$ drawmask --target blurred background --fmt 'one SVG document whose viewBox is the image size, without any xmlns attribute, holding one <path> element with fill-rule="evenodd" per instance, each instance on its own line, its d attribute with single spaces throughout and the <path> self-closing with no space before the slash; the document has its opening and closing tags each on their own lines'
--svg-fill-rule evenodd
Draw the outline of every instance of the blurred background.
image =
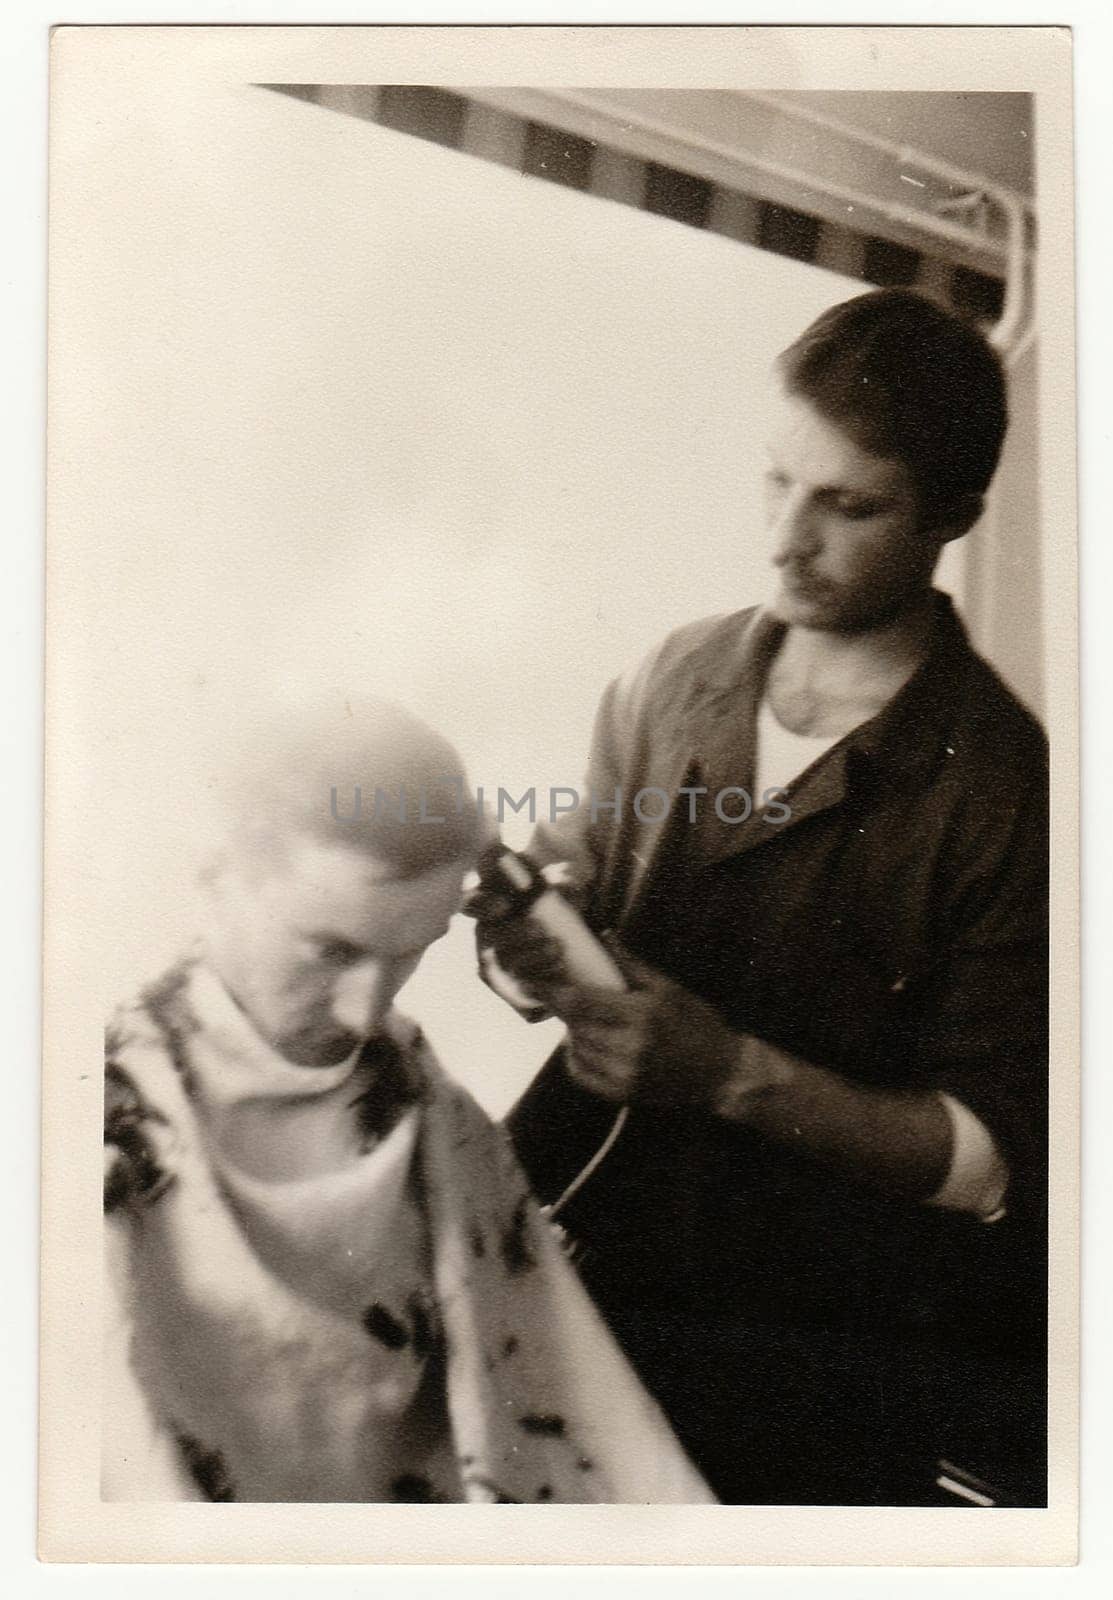
<svg viewBox="0 0 1113 1600">
<path fill-rule="evenodd" d="M 1028 95 L 486 89 L 409 86 L 182 86 L 127 106 L 111 156 L 81 175 L 100 218 L 81 255 L 99 307 L 92 334 L 55 369 L 74 427 L 65 440 L 71 536 L 52 582 L 52 605 L 82 619 L 53 654 L 54 691 L 90 742 L 68 796 L 89 818 L 89 850 L 70 864 L 104 909 L 99 965 L 105 1009 L 170 960 L 193 927 L 192 884 L 225 751 L 266 703 L 332 687 L 390 694 L 426 717 L 461 747 L 473 784 L 512 791 L 580 783 L 594 706 L 605 683 L 675 624 L 761 599 L 767 567 L 760 513 L 762 393 L 770 361 L 820 310 L 873 284 L 922 284 L 993 328 L 1009 362 L 1013 424 L 990 507 L 978 530 L 948 553 L 942 574 L 981 649 L 1037 714 L 1043 707 L 1042 572 L 1034 313 L 1033 105 Z M 497 1115 L 518 1095 L 555 1040 L 556 1024 L 527 1027 L 474 980 L 470 927 L 460 919 L 409 984 L 401 1006 L 420 1018 L 446 1065 Z M 503 829 L 515 845 L 529 834 L 524 815 Z"/>
</svg>

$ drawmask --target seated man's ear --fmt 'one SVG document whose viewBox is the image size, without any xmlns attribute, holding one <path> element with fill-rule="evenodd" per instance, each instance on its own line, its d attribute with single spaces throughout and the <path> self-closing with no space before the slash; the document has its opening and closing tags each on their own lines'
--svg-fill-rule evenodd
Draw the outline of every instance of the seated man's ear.
<svg viewBox="0 0 1113 1600">
<path fill-rule="evenodd" d="M 978 521 L 984 510 L 984 497 L 979 494 L 967 494 L 941 507 L 937 516 L 933 518 L 932 531 L 940 545 L 951 542 L 965 535 Z"/>
</svg>

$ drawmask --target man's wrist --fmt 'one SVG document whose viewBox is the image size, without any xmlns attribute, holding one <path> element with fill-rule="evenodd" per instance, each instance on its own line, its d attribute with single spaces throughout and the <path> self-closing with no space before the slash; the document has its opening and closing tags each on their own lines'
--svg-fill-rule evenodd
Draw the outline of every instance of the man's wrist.
<svg viewBox="0 0 1113 1600">
<path fill-rule="evenodd" d="M 717 1096 L 718 1115 L 744 1125 L 781 1146 L 799 1148 L 815 1159 L 841 1167 L 904 1198 L 922 1202 L 938 1192 L 946 1176 L 951 1153 L 952 1136 L 948 1114 L 938 1094 L 877 1089 L 801 1059 L 761 1040 L 748 1037 L 741 1048 L 737 1070 L 726 1078 Z"/>
<path fill-rule="evenodd" d="M 770 1043 L 748 1034 L 737 1034 L 735 1047 L 723 1078 L 713 1094 L 711 1108 L 714 1114 L 730 1121 L 745 1123 L 753 1121 L 770 1097 L 791 1084 L 796 1074 L 797 1064 L 794 1058 Z"/>
</svg>

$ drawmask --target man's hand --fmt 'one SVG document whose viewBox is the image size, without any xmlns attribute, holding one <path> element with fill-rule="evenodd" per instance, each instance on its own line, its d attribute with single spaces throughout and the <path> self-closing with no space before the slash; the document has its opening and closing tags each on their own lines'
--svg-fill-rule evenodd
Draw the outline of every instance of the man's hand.
<svg viewBox="0 0 1113 1600">
<path fill-rule="evenodd" d="M 602 938 L 627 979 L 627 991 L 569 985 L 558 944 L 528 917 L 508 916 L 509 903 L 486 890 L 471 897 L 468 910 L 476 918 L 479 949 L 492 951 L 499 967 L 540 1003 L 535 1015 L 557 1015 L 569 1029 L 568 1071 L 582 1085 L 611 1101 L 698 1107 L 733 1120 L 745 1120 L 759 1091 L 784 1083 L 793 1070 L 789 1058 L 763 1042 L 732 1030 L 714 1007 L 634 957 L 607 934 Z"/>
<path fill-rule="evenodd" d="M 554 1015 L 552 996 L 559 985 L 567 981 L 559 945 L 532 918 L 515 915 L 512 901 L 496 891 L 481 886 L 469 895 L 465 911 L 476 920 L 476 939 L 481 979 L 531 1021 Z M 544 876 L 555 891 L 574 898 L 566 863 L 557 863 L 544 869 Z M 538 1002 L 532 1009 L 525 1010 L 497 979 L 503 974 L 521 989 L 523 999 Z M 491 973 L 486 963 L 492 957 L 499 971 Z"/>
<path fill-rule="evenodd" d="M 570 1029 L 568 1072 L 585 1087 L 610 1100 L 664 1106 L 690 1106 L 743 1121 L 748 1103 L 762 1090 L 783 1082 L 790 1070 L 786 1057 L 729 1027 L 717 1010 L 655 969 L 648 967 L 611 942 L 611 951 L 624 970 L 630 986 L 626 992 L 563 988 L 550 995 L 552 1008 Z"/>
<path fill-rule="evenodd" d="M 479 975 L 482 981 L 529 1022 L 545 1020 L 554 1014 L 548 996 L 559 979 L 559 953 L 552 941 L 526 919 L 517 917 L 504 921 L 486 908 L 492 897 L 486 896 L 482 906 L 475 897 L 469 913 L 477 916 L 476 939 Z M 495 906 L 505 904 L 495 899 Z"/>
<path fill-rule="evenodd" d="M 950 1118 L 938 1093 L 879 1090 L 792 1055 L 772 1043 L 731 1029 L 717 1010 L 658 971 L 636 960 L 610 937 L 603 936 L 630 985 L 626 991 L 571 986 L 561 980 L 558 946 L 541 930 L 513 918 L 498 939 L 508 967 L 546 1001 L 549 1011 L 564 1020 L 569 1032 L 567 1069 L 575 1081 L 602 1097 L 619 1103 L 698 1108 L 723 1119 L 745 1124 L 777 1144 L 799 1149 L 903 1198 L 922 1202 L 937 1193 L 948 1171 L 952 1146 Z"/>
</svg>

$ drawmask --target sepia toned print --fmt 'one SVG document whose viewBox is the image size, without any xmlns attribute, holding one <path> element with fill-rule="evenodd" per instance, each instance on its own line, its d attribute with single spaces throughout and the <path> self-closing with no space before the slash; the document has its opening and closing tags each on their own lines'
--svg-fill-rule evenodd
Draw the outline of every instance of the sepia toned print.
<svg viewBox="0 0 1113 1600">
<path fill-rule="evenodd" d="M 670 30 L 672 59 L 632 30 L 605 30 L 608 72 L 576 64 L 592 29 L 545 30 L 555 56 L 487 30 L 106 29 L 55 34 L 51 468 L 50 883 L 68 883 L 48 914 L 43 1476 L 44 1552 L 53 1559 L 499 1559 L 496 1517 L 512 1517 L 531 1560 L 784 1560 L 808 1527 L 816 1562 L 1068 1560 L 1074 1529 L 1074 924 L 1069 788 L 1075 753 L 1069 283 L 1069 58 L 1057 33 L 986 29 L 983 85 L 946 31 L 864 30 Z M 79 1349 L 53 1309 L 62 1272 L 79 1280 L 103 1336 Z M 104 1216 L 90 1209 L 97 1120 L 104 1120 Z M 105 1075 L 80 1041 L 110 1016 Z M 269 1517 L 296 1500 L 305 1512 L 268 1546 Z M 83 857 L 75 821 L 94 802 L 101 822 Z"/>
</svg>

